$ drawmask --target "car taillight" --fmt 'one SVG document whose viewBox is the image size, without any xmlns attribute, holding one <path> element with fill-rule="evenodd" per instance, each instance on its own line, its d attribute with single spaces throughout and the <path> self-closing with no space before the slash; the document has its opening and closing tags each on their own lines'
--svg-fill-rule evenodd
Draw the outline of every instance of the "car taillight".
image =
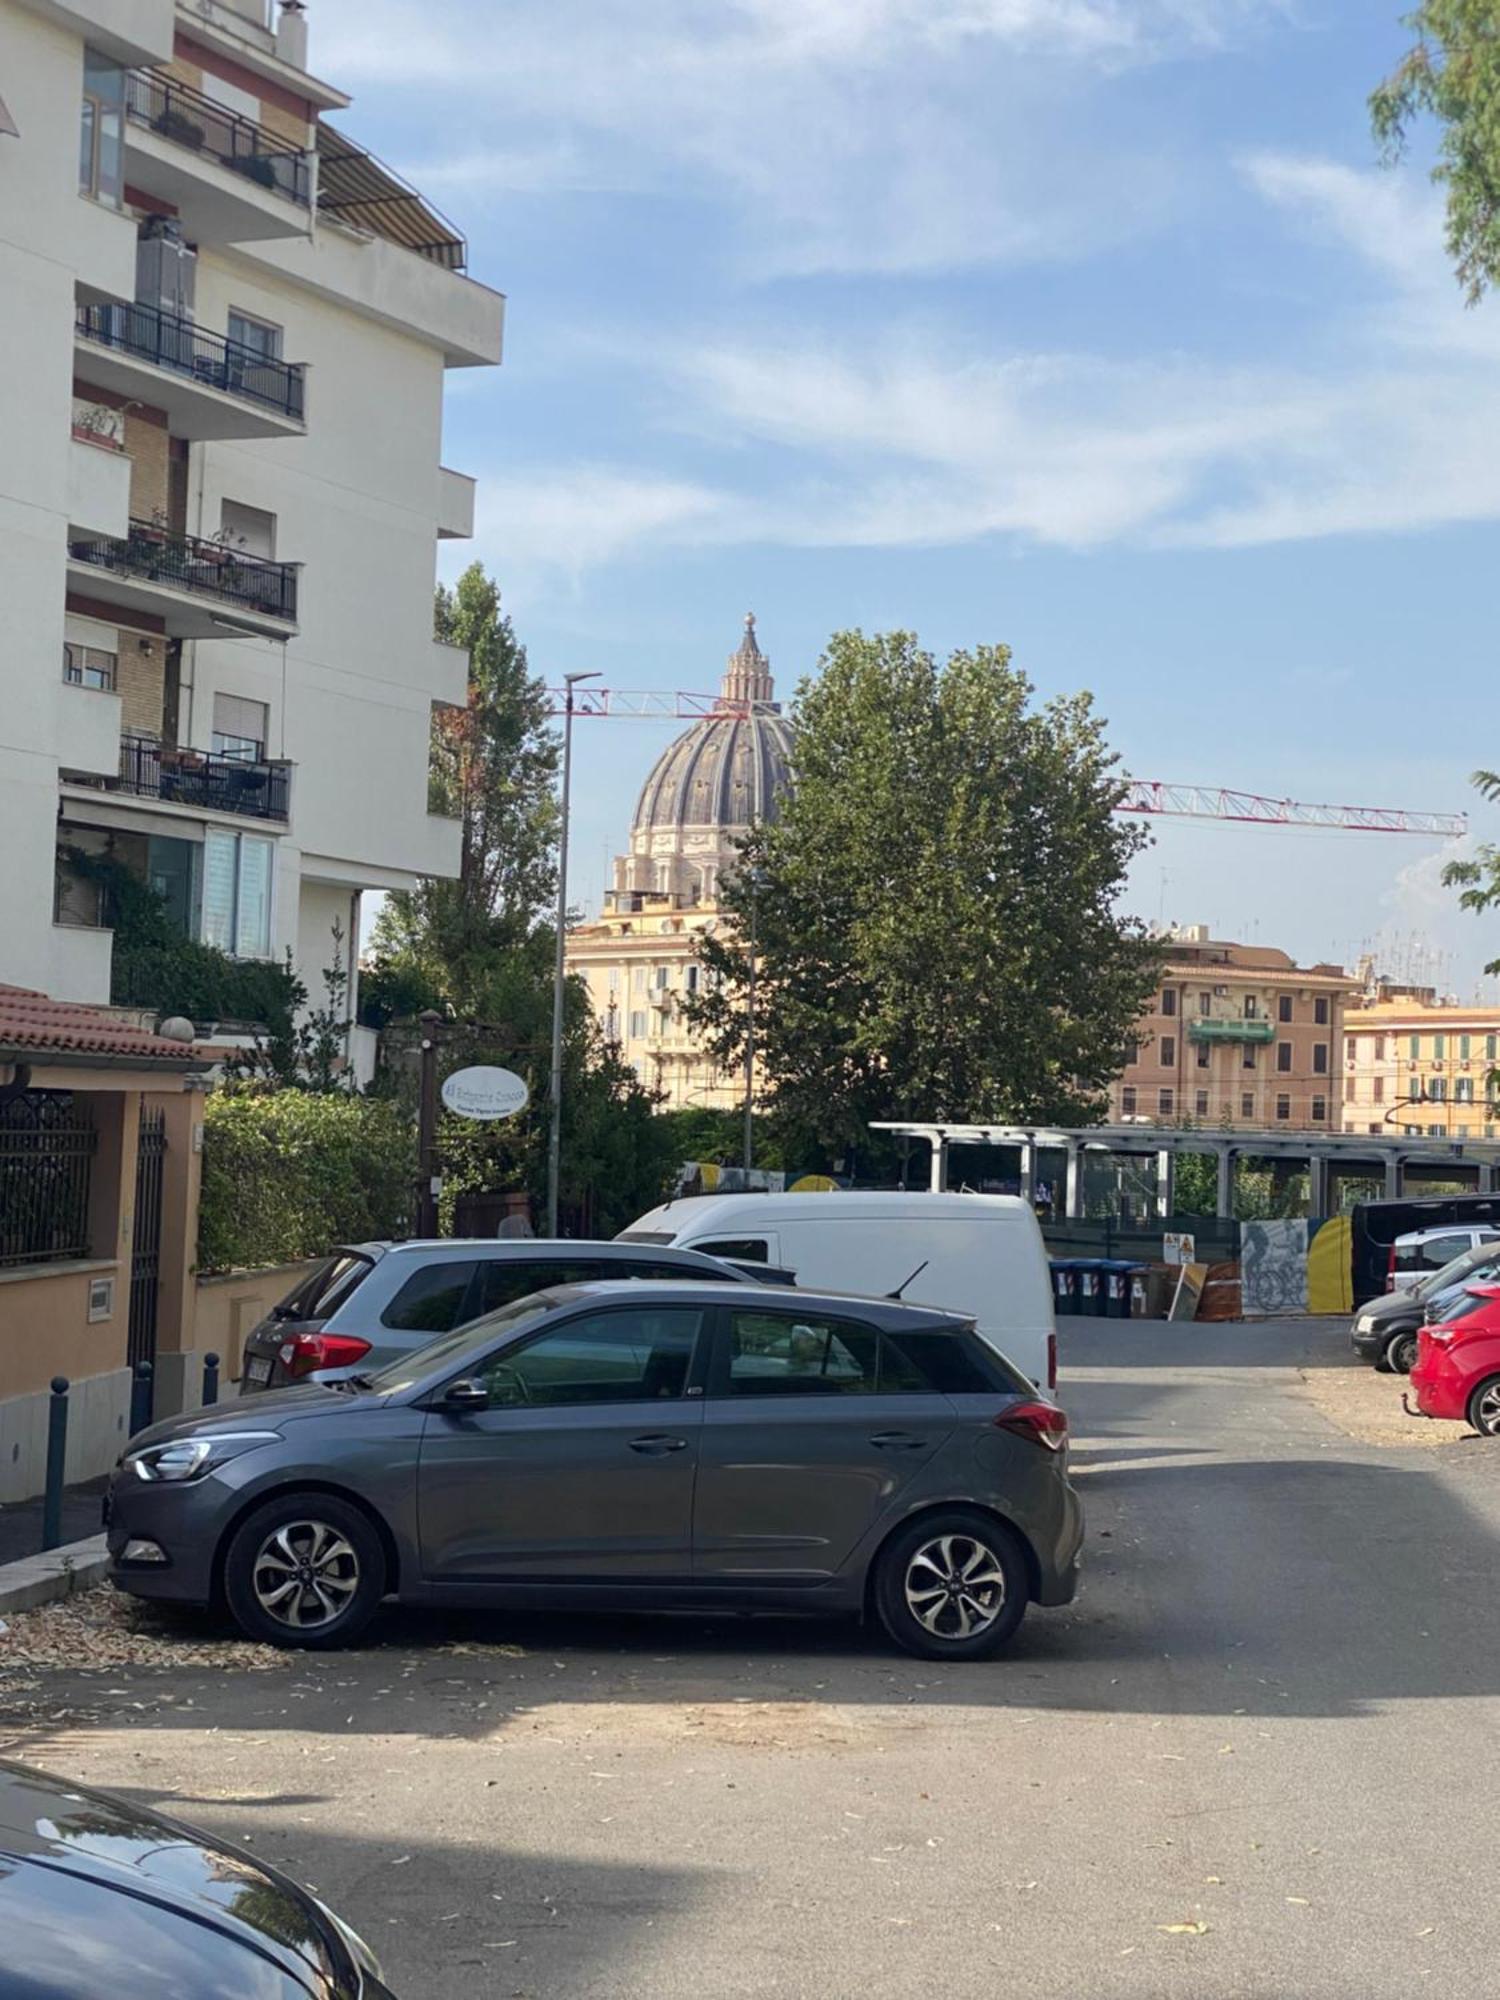
<svg viewBox="0 0 1500 2000">
<path fill-rule="evenodd" d="M 1055 1390 L 1057 1384 L 1058 1360 L 1057 1338 L 1055 1332 L 1047 1335 L 1047 1387 Z"/>
<path fill-rule="evenodd" d="M 1065 1412 L 1056 1405 L 1038 1400 L 1012 1404 L 994 1419 L 994 1425 L 1054 1451 L 1060 1450 L 1068 1436 L 1068 1420 Z"/>
<path fill-rule="evenodd" d="M 1388 1254 L 1388 1260 L 1386 1280 L 1386 1292 L 1395 1290 L 1395 1278 L 1397 1266 L 1397 1253 L 1393 1244 Z"/>
<path fill-rule="evenodd" d="M 278 1351 L 280 1360 L 294 1380 L 321 1370 L 353 1366 L 370 1351 L 371 1343 L 355 1336 L 313 1332 L 298 1332 L 282 1343 Z"/>
</svg>

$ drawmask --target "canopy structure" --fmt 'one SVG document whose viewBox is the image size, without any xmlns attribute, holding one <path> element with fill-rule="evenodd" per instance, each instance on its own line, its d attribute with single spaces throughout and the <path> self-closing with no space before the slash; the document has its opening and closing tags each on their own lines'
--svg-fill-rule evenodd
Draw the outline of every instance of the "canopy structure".
<svg viewBox="0 0 1500 2000">
<path fill-rule="evenodd" d="M 346 134 L 320 120 L 317 129 L 319 211 L 409 249 L 450 270 L 463 273 L 467 264 L 467 240 L 426 198 Z"/>
</svg>

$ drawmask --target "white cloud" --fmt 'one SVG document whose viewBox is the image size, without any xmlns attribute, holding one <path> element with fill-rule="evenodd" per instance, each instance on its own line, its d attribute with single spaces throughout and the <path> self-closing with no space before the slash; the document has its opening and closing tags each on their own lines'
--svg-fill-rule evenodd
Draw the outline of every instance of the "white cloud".
<svg viewBox="0 0 1500 2000">
<path fill-rule="evenodd" d="M 508 586 L 544 571 L 574 576 L 656 545 L 716 538 L 727 503 L 723 496 L 690 481 L 635 473 L 618 467 L 585 464 L 568 467 L 513 467 L 478 481 L 476 531 L 477 552 L 506 578 Z"/>
</svg>

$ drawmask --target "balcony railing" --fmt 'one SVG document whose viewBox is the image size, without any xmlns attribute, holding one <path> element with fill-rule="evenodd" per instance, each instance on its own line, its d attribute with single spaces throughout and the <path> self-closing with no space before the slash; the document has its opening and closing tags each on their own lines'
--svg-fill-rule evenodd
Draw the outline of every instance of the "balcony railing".
<svg viewBox="0 0 1500 2000">
<path fill-rule="evenodd" d="M 289 814 L 290 765 L 281 761 L 252 761 L 165 745 L 152 738 L 127 736 L 122 740 L 118 791 L 202 809 L 266 820 L 287 821 Z"/>
<path fill-rule="evenodd" d="M 82 337 L 189 378 L 202 385 L 254 403 L 299 422 L 304 418 L 304 367 L 268 357 L 169 312 L 144 304 L 79 304 L 75 318 L 76 332 Z"/>
<path fill-rule="evenodd" d="M 1275 1039 L 1275 1025 L 1265 1018 L 1197 1018 L 1188 1023 L 1188 1039 L 1192 1042 L 1243 1043 L 1269 1043 Z"/>
<path fill-rule="evenodd" d="M 297 565 L 280 563 L 194 536 L 173 533 L 148 522 L 131 521 L 128 539 L 85 537 L 69 541 L 69 559 L 100 567 L 122 577 L 163 584 L 258 614 L 294 623 L 297 615 Z"/>
<path fill-rule="evenodd" d="M 310 207 L 312 179 L 309 153 L 186 86 L 152 70 L 129 71 L 124 84 L 128 119 L 196 152 L 203 153 L 262 186 L 305 207 Z"/>
</svg>

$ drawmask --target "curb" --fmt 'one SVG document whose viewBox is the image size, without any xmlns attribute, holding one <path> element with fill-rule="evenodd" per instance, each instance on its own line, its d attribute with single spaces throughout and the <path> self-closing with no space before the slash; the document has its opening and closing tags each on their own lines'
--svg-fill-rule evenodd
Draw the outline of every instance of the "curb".
<svg viewBox="0 0 1500 2000">
<path fill-rule="evenodd" d="M 17 1612 L 64 1598 L 104 1581 L 109 1567 L 105 1536 L 101 1534 L 24 1559 L 0 1566 L 0 1614 Z"/>
</svg>

